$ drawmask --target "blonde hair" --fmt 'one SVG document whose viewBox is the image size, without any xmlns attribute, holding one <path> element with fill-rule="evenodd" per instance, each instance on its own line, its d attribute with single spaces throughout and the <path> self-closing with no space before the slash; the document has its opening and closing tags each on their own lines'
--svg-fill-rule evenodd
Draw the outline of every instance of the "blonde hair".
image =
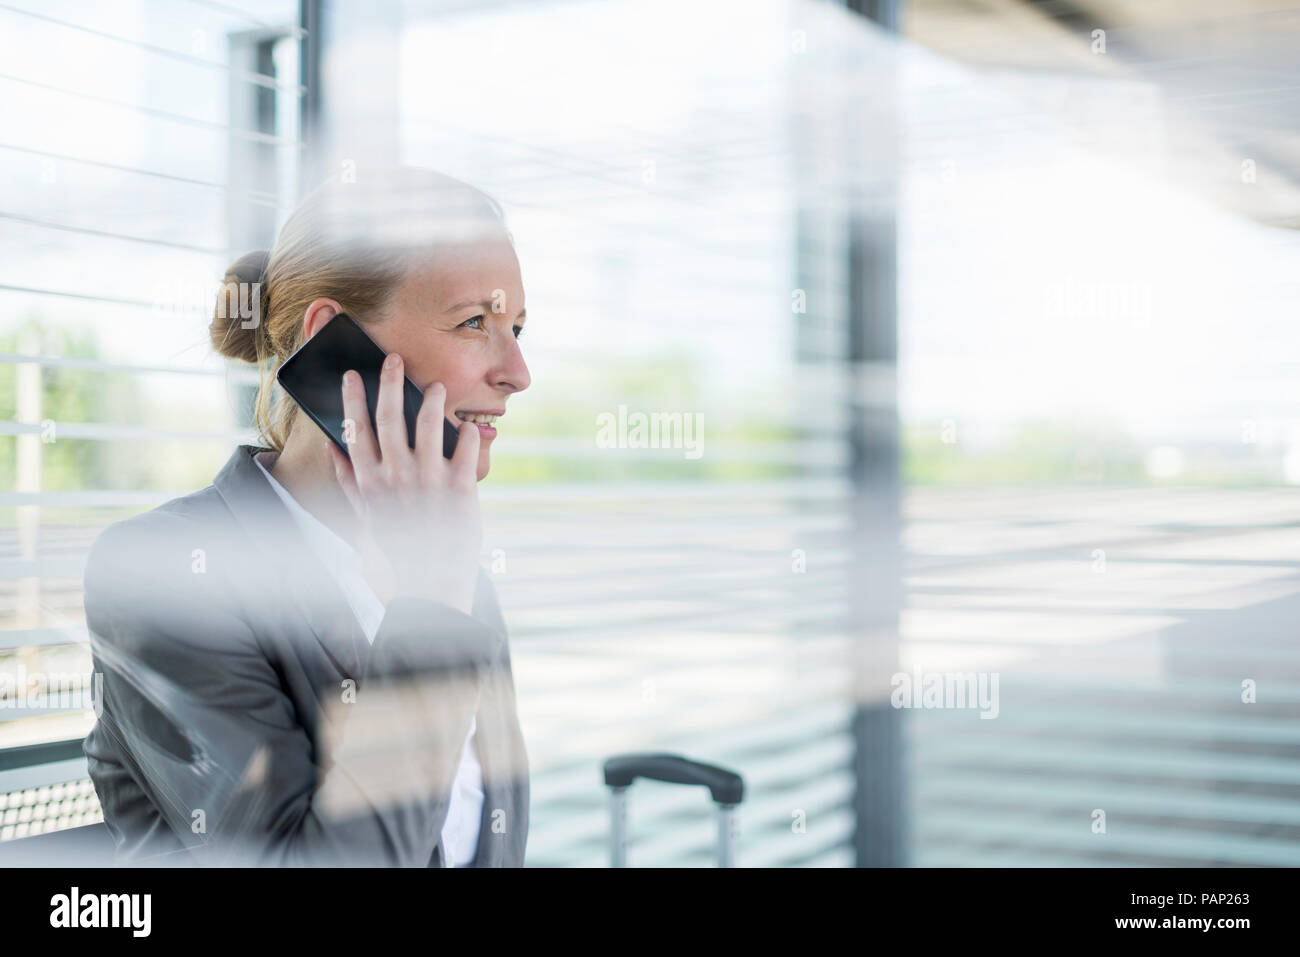
<svg viewBox="0 0 1300 957">
<path fill-rule="evenodd" d="M 331 179 L 307 196 L 285 222 L 272 249 L 245 253 L 225 271 L 209 331 L 212 346 L 224 356 L 257 365 L 260 373 L 254 420 L 264 443 L 281 451 L 298 412 L 298 406 L 276 387 L 275 374 L 282 362 L 303 344 L 305 309 L 317 298 L 334 299 L 363 326 L 386 313 L 396 291 L 413 262 L 431 257 L 439 247 L 503 237 L 510 239 L 500 206 L 478 188 L 431 170 L 403 167 Z"/>
</svg>

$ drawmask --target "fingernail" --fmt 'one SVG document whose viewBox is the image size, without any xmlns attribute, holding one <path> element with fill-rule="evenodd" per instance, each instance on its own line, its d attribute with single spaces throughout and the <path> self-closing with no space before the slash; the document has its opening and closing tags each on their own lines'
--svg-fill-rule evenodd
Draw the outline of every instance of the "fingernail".
<svg viewBox="0 0 1300 957">
<path fill-rule="evenodd" d="M 442 394 L 445 390 L 444 385 L 440 382 L 435 382 L 432 387 L 432 391 L 436 394 Z"/>
<path fill-rule="evenodd" d="M 349 370 L 344 372 L 343 377 L 343 385 L 350 385 L 354 381 L 353 377 L 355 373 L 351 370 Z"/>
<path fill-rule="evenodd" d="M 400 358 L 397 353 L 392 353 L 387 356 L 384 365 L 385 368 L 391 369 L 396 367 Z"/>
</svg>

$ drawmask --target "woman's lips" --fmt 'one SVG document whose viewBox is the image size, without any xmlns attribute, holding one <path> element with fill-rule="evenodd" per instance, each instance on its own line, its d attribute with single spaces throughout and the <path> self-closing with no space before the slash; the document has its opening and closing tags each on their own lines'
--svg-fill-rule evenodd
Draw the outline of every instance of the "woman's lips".
<svg viewBox="0 0 1300 957">
<path fill-rule="evenodd" d="M 504 414 L 504 409 L 497 410 L 470 410 L 466 412 L 459 411 L 455 413 L 457 421 L 463 422 L 470 420 L 462 417 L 464 415 L 480 415 L 498 417 Z M 490 440 L 496 437 L 497 433 L 496 428 L 492 425 L 482 423 L 474 422 L 478 429 L 482 440 Z"/>
<path fill-rule="evenodd" d="M 484 424 L 469 422 L 478 428 L 481 440 L 489 440 L 496 437 L 497 433 L 497 429 L 493 426 Z M 457 417 L 451 420 L 458 430 L 468 421 Z"/>
</svg>

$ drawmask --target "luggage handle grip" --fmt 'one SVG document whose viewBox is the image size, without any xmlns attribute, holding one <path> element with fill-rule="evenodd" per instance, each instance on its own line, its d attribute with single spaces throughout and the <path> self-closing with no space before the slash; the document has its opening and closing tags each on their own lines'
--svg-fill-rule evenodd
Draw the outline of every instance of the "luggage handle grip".
<svg viewBox="0 0 1300 957">
<path fill-rule="evenodd" d="M 743 801 L 744 781 L 739 774 L 721 767 L 691 760 L 679 755 L 668 753 L 631 753 L 610 757 L 604 763 L 605 784 L 612 788 L 627 788 L 639 777 L 669 783 L 707 786 L 714 802 L 725 805 L 737 805 Z"/>
</svg>

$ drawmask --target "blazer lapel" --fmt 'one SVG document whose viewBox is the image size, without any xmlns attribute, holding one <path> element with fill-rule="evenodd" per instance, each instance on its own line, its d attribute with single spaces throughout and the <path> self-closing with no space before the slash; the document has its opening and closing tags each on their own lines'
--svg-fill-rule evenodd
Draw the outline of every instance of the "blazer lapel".
<svg viewBox="0 0 1300 957">
<path fill-rule="evenodd" d="M 241 444 L 212 482 L 244 530 L 268 561 L 269 581 L 260 583 L 274 600 L 288 595 L 308 622 L 315 637 L 342 675 L 361 675 L 370 647 L 352 610 L 334 588 L 329 572 L 308 550 L 291 515 L 252 458 L 258 453 L 272 449 Z M 476 749 L 483 776 L 484 804 L 480 821 L 480 834 L 472 867 L 495 867 L 522 861 L 527 809 L 527 760 L 514 709 L 514 693 L 507 642 L 502 647 L 502 657 L 487 677 L 477 714 Z M 504 634 L 505 624 L 490 579 L 480 566 L 472 615 Z M 505 833 L 493 831 L 500 810 Z M 445 852 L 440 839 L 436 851 L 445 867 Z"/>
<path fill-rule="evenodd" d="M 292 516 L 253 459 L 256 453 L 274 450 L 252 445 L 240 445 L 212 482 L 242 527 L 267 559 L 271 580 L 261 584 L 275 597 L 279 588 L 300 610 L 318 641 L 340 672 L 346 676 L 357 676 L 361 673 L 366 641 L 353 612 L 333 585 L 329 572 L 307 547 Z"/>
</svg>

